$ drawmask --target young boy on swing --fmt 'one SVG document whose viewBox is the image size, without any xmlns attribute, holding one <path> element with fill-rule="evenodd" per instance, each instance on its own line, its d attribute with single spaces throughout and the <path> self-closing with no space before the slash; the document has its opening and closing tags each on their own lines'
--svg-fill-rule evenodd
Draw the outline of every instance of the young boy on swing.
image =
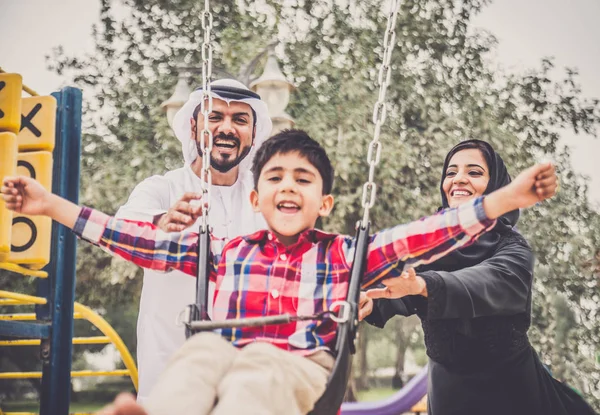
<svg viewBox="0 0 600 415">
<path fill-rule="evenodd" d="M 329 215 L 334 205 L 332 190 L 334 171 L 324 149 L 301 130 L 286 130 L 269 139 L 258 149 L 253 166 L 255 188 L 251 194 L 251 205 L 263 214 L 269 229 L 227 241 L 212 239 L 210 281 L 214 285 L 213 320 L 284 314 L 311 315 L 327 310 L 333 302 L 345 299 L 355 244 L 353 237 L 327 233 L 314 229 L 317 218 Z M 335 323 L 330 320 L 310 320 L 274 326 L 222 329 L 220 334 L 203 333 L 192 336 L 172 359 L 145 406 L 148 415 L 194 414 L 306 414 L 324 392 L 334 360 L 330 353 L 335 343 Z M 366 288 L 401 274 L 405 263 L 414 267 L 437 259 L 449 252 L 470 243 L 496 223 L 494 219 L 509 211 L 530 206 L 553 195 L 558 184 L 553 166 L 548 163 L 534 166 L 524 171 L 509 185 L 489 195 L 429 217 L 371 235 L 362 287 Z M 197 234 L 164 233 L 151 224 L 116 219 L 94 210 L 76 205 L 46 191 L 31 178 L 4 178 L 1 192 L 7 207 L 23 214 L 48 216 L 70 228 L 83 239 L 140 266 L 164 271 L 177 269 L 195 277 L 197 265 Z M 405 273 L 406 295 L 427 295 L 423 281 Z M 121 400 L 132 413 L 144 413 L 135 403 Z"/>
</svg>

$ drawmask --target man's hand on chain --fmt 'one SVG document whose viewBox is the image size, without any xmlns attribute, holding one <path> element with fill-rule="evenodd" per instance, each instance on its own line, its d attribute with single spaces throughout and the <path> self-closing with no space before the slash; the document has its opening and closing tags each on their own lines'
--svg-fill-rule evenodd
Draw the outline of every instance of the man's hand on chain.
<svg viewBox="0 0 600 415">
<path fill-rule="evenodd" d="M 166 232 L 180 232 L 193 225 L 202 214 L 201 204 L 193 205 L 190 202 L 194 200 L 202 200 L 202 194 L 198 193 L 187 192 L 164 214 L 155 218 L 154 223 L 156 225 L 162 230 Z"/>
</svg>

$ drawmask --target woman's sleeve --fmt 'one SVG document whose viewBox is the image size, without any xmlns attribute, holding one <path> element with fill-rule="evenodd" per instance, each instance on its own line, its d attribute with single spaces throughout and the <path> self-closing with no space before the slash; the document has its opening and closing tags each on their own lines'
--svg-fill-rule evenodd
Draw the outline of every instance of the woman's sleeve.
<svg viewBox="0 0 600 415">
<path fill-rule="evenodd" d="M 381 328 L 393 317 L 397 315 L 405 316 L 409 316 L 417 313 L 417 308 L 419 307 L 419 303 L 424 301 L 425 298 L 418 296 L 408 296 L 398 299 L 378 299 L 374 300 L 373 309 L 372 313 L 364 319 L 365 321 L 374 326 Z"/>
<path fill-rule="evenodd" d="M 530 248 L 522 237 L 515 237 L 500 246 L 493 256 L 474 266 L 451 272 L 443 271 L 427 271 L 417 274 L 425 279 L 428 291 L 427 304 L 427 315 L 429 319 L 475 318 L 485 316 L 512 315 L 525 312 L 531 291 L 534 259 Z"/>
</svg>

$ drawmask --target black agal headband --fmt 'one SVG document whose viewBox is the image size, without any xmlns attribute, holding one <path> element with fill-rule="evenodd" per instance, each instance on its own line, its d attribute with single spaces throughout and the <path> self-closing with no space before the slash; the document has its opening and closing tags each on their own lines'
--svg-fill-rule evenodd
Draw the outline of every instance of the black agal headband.
<svg viewBox="0 0 600 415">
<path fill-rule="evenodd" d="M 213 92 L 219 96 L 224 99 L 231 99 L 239 101 L 245 99 L 252 98 L 256 99 L 261 100 L 260 95 L 250 90 L 228 86 L 216 85 L 211 87 L 211 92 Z M 251 107 L 253 118 L 253 126 L 255 126 L 257 122 L 257 115 L 254 109 Z M 195 120 L 201 109 L 201 104 L 195 110 L 193 115 Z M 195 89 L 195 91 L 202 91 L 202 87 L 200 87 Z"/>
<path fill-rule="evenodd" d="M 211 91 L 226 99 L 241 100 L 250 98 L 261 99 L 260 95 L 250 90 L 246 89 L 220 85 L 211 86 Z M 194 91 L 200 91 L 203 89 L 200 87 Z"/>
</svg>

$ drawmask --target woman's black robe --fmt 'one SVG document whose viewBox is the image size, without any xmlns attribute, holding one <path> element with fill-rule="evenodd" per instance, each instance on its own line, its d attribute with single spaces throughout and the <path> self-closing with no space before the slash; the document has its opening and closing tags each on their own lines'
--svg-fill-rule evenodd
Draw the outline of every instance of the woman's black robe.
<svg viewBox="0 0 600 415">
<path fill-rule="evenodd" d="M 527 242 L 514 228 L 519 215 L 516 211 L 504 215 L 492 231 L 482 236 L 476 243 L 416 270 L 426 280 L 428 297 L 410 296 L 397 300 L 376 300 L 373 313 L 365 320 L 380 328 L 394 315 L 418 315 L 422 323 L 429 362 L 428 409 L 430 415 L 579 415 L 596 414 L 589 405 L 572 389 L 553 378 L 544 367 L 528 341 L 527 332 L 530 324 L 533 269 L 533 255 Z M 489 147 L 490 180 L 486 194 L 510 182 L 503 160 Z M 447 157 L 444 167 L 445 172 L 452 152 Z M 445 208 L 448 203 L 442 191 Z"/>
</svg>

